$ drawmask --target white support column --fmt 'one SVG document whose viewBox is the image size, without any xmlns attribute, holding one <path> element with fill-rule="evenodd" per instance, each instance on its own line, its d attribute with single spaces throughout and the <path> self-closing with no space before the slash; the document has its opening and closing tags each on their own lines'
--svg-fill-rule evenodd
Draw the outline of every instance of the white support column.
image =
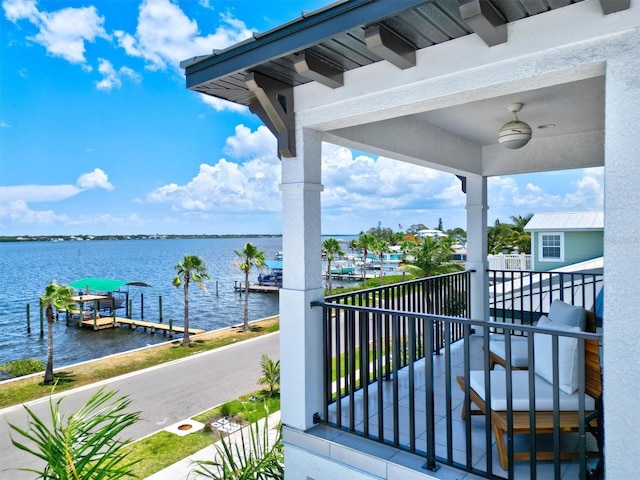
<svg viewBox="0 0 640 480">
<path fill-rule="evenodd" d="M 606 478 L 632 478 L 637 476 L 637 462 L 632 459 L 640 444 L 640 418 L 636 413 L 638 409 L 637 393 L 640 382 L 640 351 L 638 347 L 638 287 L 637 276 L 640 271 L 640 258 L 637 253 L 640 245 L 640 216 L 636 208 L 640 203 L 640 84 L 640 39 L 637 33 L 634 40 L 619 49 L 623 54 L 607 61 L 605 92 L 605 164 L 604 292 L 603 347 L 604 362 L 603 377 L 604 383 Z"/>
<path fill-rule="evenodd" d="M 311 310 L 310 302 L 323 300 L 324 294 L 321 278 L 321 137 L 317 131 L 296 131 L 298 157 L 282 159 L 283 229 L 283 258 L 284 284 L 280 291 L 280 347 L 281 369 L 281 414 L 284 425 L 305 431 L 313 425 L 313 414 L 322 410 L 322 309 L 317 307 Z"/>
<path fill-rule="evenodd" d="M 475 272 L 471 274 L 471 318 L 481 320 L 489 320 L 489 292 L 488 277 L 486 271 L 488 267 L 487 252 L 487 212 L 488 208 L 487 201 L 487 177 L 476 175 L 468 175 L 466 179 L 467 239 L 467 259 L 466 268 Z"/>
</svg>

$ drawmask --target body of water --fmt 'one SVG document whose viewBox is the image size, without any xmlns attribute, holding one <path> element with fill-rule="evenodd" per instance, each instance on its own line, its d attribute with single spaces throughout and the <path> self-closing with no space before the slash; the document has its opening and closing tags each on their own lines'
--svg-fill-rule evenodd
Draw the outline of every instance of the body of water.
<svg viewBox="0 0 640 480">
<path fill-rule="evenodd" d="M 0 365 L 9 360 L 34 358 L 46 361 L 47 338 L 45 318 L 44 336 L 40 337 L 39 297 L 52 279 L 61 284 L 68 284 L 85 277 L 109 278 L 145 282 L 151 286 L 147 288 L 131 287 L 133 303 L 133 318 L 140 318 L 140 294 L 144 295 L 144 320 L 159 321 L 159 297 L 162 296 L 163 322 L 173 319 L 176 325 L 183 325 L 184 296 L 182 287 L 176 289 L 171 283 L 176 273 L 174 267 L 186 254 L 201 256 L 206 263 L 211 279 L 206 282 L 208 292 L 203 292 L 195 285 L 190 286 L 189 307 L 190 327 L 209 331 L 242 323 L 244 298 L 234 291 L 234 281 L 244 281 L 244 274 L 234 266 L 235 250 L 241 250 L 248 240 L 263 250 L 267 259 L 272 259 L 282 248 L 282 239 L 278 237 L 246 238 L 40 242 L 22 242 L 0 243 L 0 269 L 3 281 L 0 290 Z M 56 367 L 63 366 L 161 342 L 167 341 L 168 337 L 158 333 L 152 334 L 141 330 L 131 331 L 124 327 L 97 331 L 66 324 L 62 315 L 60 321 L 54 324 L 54 359 Z M 249 319 L 254 320 L 278 314 L 278 294 L 253 293 L 249 299 Z M 31 306 L 31 333 L 27 335 L 26 304 Z M 250 282 L 256 282 L 259 273 L 256 269 L 250 275 Z M 117 313 L 124 317 L 123 309 Z"/>
</svg>

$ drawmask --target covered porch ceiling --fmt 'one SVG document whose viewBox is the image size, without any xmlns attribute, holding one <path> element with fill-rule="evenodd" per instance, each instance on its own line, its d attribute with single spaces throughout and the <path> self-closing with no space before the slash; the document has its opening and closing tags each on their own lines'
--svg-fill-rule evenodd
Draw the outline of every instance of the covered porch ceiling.
<svg viewBox="0 0 640 480">
<path fill-rule="evenodd" d="M 339 93 L 345 87 L 352 90 L 359 80 L 358 69 L 385 62 L 393 67 L 394 77 L 405 78 L 416 65 L 416 57 L 429 49 L 475 34 L 488 46 L 497 49 L 509 42 L 508 30 L 514 22 L 563 8 L 583 0 L 393 0 L 348 0 L 338 2 L 227 49 L 182 62 L 189 89 L 246 106 L 261 118 L 278 139 L 279 156 L 296 157 L 294 89 L 303 88 L 305 98 L 322 105 L 312 84 L 321 85 L 336 106 L 346 98 Z M 460 174 L 470 172 L 487 176 L 603 165 L 604 97 L 605 80 L 603 72 L 591 72 L 563 82 L 551 81 L 547 87 L 518 82 L 517 89 L 485 91 L 478 95 L 461 95 L 453 101 L 425 104 L 423 109 L 399 108 L 384 118 L 350 117 L 348 111 L 338 120 L 314 125 L 331 142 Z M 467 149 L 489 150 L 492 160 L 479 166 L 440 162 L 420 154 L 419 150 L 426 151 L 423 145 L 414 149 L 390 148 L 383 137 L 394 135 L 400 139 L 396 144 L 411 144 L 411 138 L 401 139 L 407 125 L 424 126 L 433 138 L 450 138 L 465 144 Z M 528 156 L 551 152 L 557 159 L 538 162 L 508 162 L 500 160 L 506 150 L 498 145 L 497 130 L 512 118 L 506 106 L 514 102 L 524 103 L 519 118 L 531 125 L 534 140 L 562 138 L 562 143 L 539 144 L 541 148 L 532 149 Z M 597 4 L 604 16 L 629 8 L 629 0 L 602 0 Z M 576 165 L 575 146 L 589 150 Z M 379 92 L 385 85 L 384 79 L 377 79 Z"/>
</svg>

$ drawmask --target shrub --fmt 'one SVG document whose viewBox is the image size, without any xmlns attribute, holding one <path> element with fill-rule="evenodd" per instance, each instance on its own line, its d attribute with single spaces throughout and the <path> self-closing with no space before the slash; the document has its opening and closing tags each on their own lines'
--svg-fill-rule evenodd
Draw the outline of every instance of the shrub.
<svg viewBox="0 0 640 480">
<path fill-rule="evenodd" d="M 224 403 L 220 408 L 220 415 L 224 417 L 228 417 L 232 412 L 232 407 L 230 403 Z"/>
<path fill-rule="evenodd" d="M 28 359 L 23 359 L 15 361 L 10 361 L 0 367 L 0 372 L 6 375 L 10 378 L 12 378 L 29 375 L 35 373 L 41 372 L 45 370 L 45 364 L 37 359 L 30 358 Z"/>
<path fill-rule="evenodd" d="M 261 430 L 256 422 L 245 428 L 249 436 L 245 436 L 245 429 L 241 430 L 239 437 L 222 437 L 219 443 L 215 444 L 216 456 L 214 460 L 197 460 L 194 472 L 203 476 L 217 480 L 280 480 L 284 478 L 284 454 L 282 442 L 282 430 L 279 426 L 277 436 L 273 441 L 269 441 L 268 424 L 266 417 Z"/>
</svg>

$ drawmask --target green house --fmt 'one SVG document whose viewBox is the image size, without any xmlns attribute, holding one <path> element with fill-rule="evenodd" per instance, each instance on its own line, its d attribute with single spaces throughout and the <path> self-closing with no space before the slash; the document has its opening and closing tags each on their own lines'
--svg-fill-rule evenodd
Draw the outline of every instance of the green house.
<svg viewBox="0 0 640 480">
<path fill-rule="evenodd" d="M 603 257 L 604 227 L 604 212 L 571 212 L 567 213 L 535 213 L 524 229 L 531 233 L 532 270 L 548 271 L 596 258 Z"/>
</svg>

